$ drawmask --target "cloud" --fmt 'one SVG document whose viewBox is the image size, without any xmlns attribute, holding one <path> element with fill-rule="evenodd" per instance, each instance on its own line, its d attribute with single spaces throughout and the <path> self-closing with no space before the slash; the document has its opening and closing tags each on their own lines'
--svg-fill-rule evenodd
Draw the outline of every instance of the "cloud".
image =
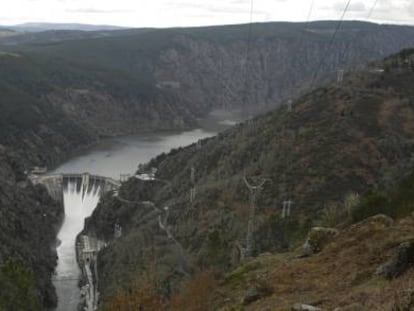
<svg viewBox="0 0 414 311">
<path fill-rule="evenodd" d="M 204 25 L 245 23 L 249 21 L 249 17 L 251 0 L 151 0 L 26 0 L 18 0 L 8 1 L 4 0 L 1 11 L 0 24 L 20 23 L 41 21 L 58 22 L 70 22 L 98 24 L 108 24 L 124 26 L 141 27 L 200 26 Z M 414 0 L 379 0 L 371 16 L 369 12 L 376 0 L 352 0 L 344 19 L 360 19 L 378 22 L 409 23 L 414 25 Z M 274 21 L 306 21 L 308 16 L 311 0 L 254 0 L 253 22 Z M 339 18 L 348 0 L 315 0 L 310 20 L 334 20 Z"/>
<path fill-rule="evenodd" d="M 366 12 L 367 10 L 366 4 L 361 1 L 357 1 L 359 2 L 351 2 L 348 8 L 348 11 L 346 12 Z M 336 11 L 343 12 L 346 6 L 346 2 L 345 4 L 342 0 L 341 2 L 337 2 L 332 5 L 333 9 Z"/>
<path fill-rule="evenodd" d="M 105 14 L 124 13 L 131 13 L 135 12 L 135 10 L 131 10 L 111 9 L 106 9 L 88 8 L 79 8 L 75 9 L 69 9 L 65 10 L 66 12 L 73 13 L 78 13 L 97 14 Z"/>
</svg>

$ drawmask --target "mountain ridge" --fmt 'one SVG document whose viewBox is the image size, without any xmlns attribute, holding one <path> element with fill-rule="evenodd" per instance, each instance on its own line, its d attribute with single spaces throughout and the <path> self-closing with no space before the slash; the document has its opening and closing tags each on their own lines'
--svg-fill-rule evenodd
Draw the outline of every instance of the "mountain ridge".
<svg viewBox="0 0 414 311">
<path fill-rule="evenodd" d="M 12 29 L 17 31 L 38 32 L 50 30 L 70 30 L 93 31 L 99 31 L 106 30 L 104 31 L 125 29 L 129 27 L 106 25 L 87 24 L 77 23 L 58 23 L 36 22 L 28 22 L 26 23 L 0 26 L 1 27 Z"/>
</svg>

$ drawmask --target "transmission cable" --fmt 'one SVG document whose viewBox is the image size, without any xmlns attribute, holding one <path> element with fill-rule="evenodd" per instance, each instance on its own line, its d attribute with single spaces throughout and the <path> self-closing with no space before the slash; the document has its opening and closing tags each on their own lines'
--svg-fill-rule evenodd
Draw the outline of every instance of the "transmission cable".
<svg viewBox="0 0 414 311">
<path fill-rule="evenodd" d="M 311 3 L 307 16 L 305 24 L 300 34 L 300 36 L 297 44 L 297 48 L 299 49 L 301 44 L 302 44 L 304 36 L 304 34 L 307 28 L 309 27 L 310 23 L 310 19 L 314 8 L 315 0 L 312 0 Z"/>
<path fill-rule="evenodd" d="M 311 88 L 313 87 L 316 80 L 323 65 L 324 65 L 326 57 L 327 57 L 334 43 L 336 37 L 343 23 L 346 14 L 348 10 L 352 0 L 348 0 L 345 6 L 340 19 L 334 32 L 331 38 L 326 51 L 321 59 L 313 77 L 311 83 Z"/>
<path fill-rule="evenodd" d="M 379 1 L 380 0 L 374 0 L 374 1 L 368 12 L 367 16 L 364 18 L 367 20 L 369 20 L 373 13 Z M 358 38 L 364 31 L 365 30 L 361 27 L 362 28 L 358 31 L 357 32 L 355 38 Z M 341 63 L 343 66 L 344 62 L 344 56 L 341 60 Z M 347 67 L 350 65 L 351 61 L 352 60 L 349 60 L 347 65 L 345 66 Z M 373 47 L 373 50 L 377 50 L 376 47 Z M 346 47 L 344 48 L 344 52 L 345 54 Z"/>
<path fill-rule="evenodd" d="M 368 20 L 372 15 L 379 1 L 380 0 L 375 0 L 371 8 L 367 17 Z"/>
<path fill-rule="evenodd" d="M 245 59 L 244 84 L 244 89 L 242 90 L 243 94 L 242 98 L 242 102 L 246 109 L 247 105 L 247 97 L 249 82 L 249 67 L 251 50 L 252 34 L 253 15 L 254 11 L 254 0 L 250 0 L 250 7 L 249 20 L 247 38 L 247 43 Z"/>
</svg>

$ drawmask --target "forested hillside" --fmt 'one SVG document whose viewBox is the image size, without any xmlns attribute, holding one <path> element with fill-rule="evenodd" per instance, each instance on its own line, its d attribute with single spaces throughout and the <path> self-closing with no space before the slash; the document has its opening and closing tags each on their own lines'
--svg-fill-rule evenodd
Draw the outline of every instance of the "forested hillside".
<svg viewBox="0 0 414 311">
<path fill-rule="evenodd" d="M 26 154 L 35 162 L 49 164 L 58 161 L 63 153 L 95 141 L 101 137 L 157 129 L 180 129 L 194 126 L 197 119 L 218 108 L 245 110 L 249 113 L 277 106 L 282 100 L 299 93 L 308 87 L 313 80 L 316 84 L 325 79 L 336 76 L 338 70 L 359 66 L 369 60 L 382 57 L 414 43 L 414 31 L 412 27 L 381 25 L 357 22 L 345 22 L 332 45 L 330 39 L 337 24 L 333 22 L 315 22 L 308 25 L 297 23 L 275 23 L 253 24 L 251 38 L 247 39 L 248 25 L 242 25 L 198 28 L 117 30 L 104 38 L 93 38 L 93 32 L 87 32 L 88 39 L 69 40 L 64 36 L 51 43 L 44 40 L 55 33 L 37 33 L 33 42 L 0 48 L 0 62 L 1 66 L 0 85 L 2 92 L 0 105 L 3 112 L 1 116 L 2 143 L 18 147 L 23 138 L 31 141 L 31 152 Z M 50 148 L 50 138 L 54 146 L 44 160 L 35 149 Z M 61 131 L 68 128 L 72 131 Z"/>
<path fill-rule="evenodd" d="M 349 195 L 361 194 L 392 185 L 411 171 L 413 163 L 414 113 L 414 94 L 410 85 L 414 79 L 414 50 L 405 50 L 399 54 L 372 65 L 364 70 L 349 74 L 341 84 L 328 84 L 298 98 L 293 104 L 292 110 L 282 107 L 202 142 L 161 155 L 150 162 L 147 167 L 157 167 L 157 178 L 171 183 L 145 182 L 133 178 L 123 185 L 117 197 L 106 196 L 86 225 L 88 234 L 113 242 L 99 255 L 101 288 L 103 302 L 111 300 L 120 288 L 127 289 L 135 284 L 137 280 L 151 272 L 160 295 L 169 295 L 179 287 L 180 280 L 200 269 L 211 269 L 224 272 L 238 265 L 241 251 L 246 247 L 247 225 L 250 217 L 249 194 L 244 178 L 251 184 L 262 184 L 262 190 L 257 198 L 254 237 L 254 254 L 287 251 L 302 241 L 311 227 L 335 219 L 330 213 L 338 213 Z M 356 221 L 380 212 L 386 212 L 392 216 L 404 217 L 411 212 L 411 208 L 393 212 L 372 206 L 370 210 L 354 215 Z M 282 218 L 282 202 L 293 200 L 290 218 Z M 122 226 L 124 235 L 119 239 L 112 241 L 115 222 Z M 155 202 L 158 211 L 147 204 L 133 203 L 150 200 Z M 195 201 L 190 202 L 190 189 L 196 189 Z M 190 178 L 194 170 L 194 184 Z"/>
</svg>

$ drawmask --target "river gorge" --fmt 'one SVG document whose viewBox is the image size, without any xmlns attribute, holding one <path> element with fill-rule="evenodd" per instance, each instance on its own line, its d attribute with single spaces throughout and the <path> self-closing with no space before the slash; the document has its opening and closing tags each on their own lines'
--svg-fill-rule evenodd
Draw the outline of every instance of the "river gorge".
<svg viewBox="0 0 414 311">
<path fill-rule="evenodd" d="M 138 164 L 147 162 L 153 157 L 163 152 L 167 152 L 172 149 L 193 143 L 200 139 L 212 136 L 235 122 L 226 118 L 212 117 L 201 122 L 201 128 L 182 132 L 157 132 L 119 137 L 104 140 L 87 150 L 85 150 L 49 172 L 55 174 L 88 173 L 112 178 L 118 180 L 121 175 L 129 174 L 133 175 L 137 169 Z M 54 282 L 58 298 L 58 304 L 57 311 L 75 311 L 80 301 L 81 291 L 78 285 L 81 272 L 76 259 L 75 241 L 78 234 L 83 228 L 85 218 L 91 215 L 99 201 L 101 190 L 98 185 L 92 186 L 86 191 L 70 180 L 63 188 L 63 200 L 65 212 L 65 219 L 58 235 L 59 245 L 57 249 L 58 259 Z"/>
</svg>

